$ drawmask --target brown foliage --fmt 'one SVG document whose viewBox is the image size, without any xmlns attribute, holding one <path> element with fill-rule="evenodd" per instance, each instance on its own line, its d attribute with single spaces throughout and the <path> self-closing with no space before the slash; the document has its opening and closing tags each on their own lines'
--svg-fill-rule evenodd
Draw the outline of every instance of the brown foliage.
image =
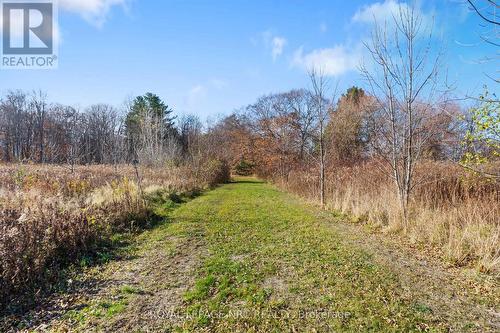
<svg viewBox="0 0 500 333">
<path fill-rule="evenodd" d="M 335 111 L 332 115 L 327 127 L 328 147 L 328 157 L 331 162 L 338 165 L 350 164 L 361 161 L 366 155 L 367 145 L 370 138 L 370 131 L 367 120 L 373 108 L 374 100 L 361 89 L 352 86 L 346 94 L 342 96 Z"/>
<path fill-rule="evenodd" d="M 455 164 L 447 162 L 426 161 L 420 164 L 416 171 L 417 184 L 410 206 L 410 222 L 407 229 L 403 228 L 401 214 L 391 179 L 376 160 L 351 166 L 333 167 L 327 172 L 327 205 L 331 208 L 341 211 L 352 217 L 353 221 L 366 223 L 385 232 L 394 232 L 402 235 L 409 241 L 432 247 L 437 250 L 444 259 L 457 266 L 476 266 L 480 271 L 495 272 L 500 271 L 500 252 L 497 245 L 500 240 L 500 226 L 498 218 L 500 214 L 500 183 L 479 178 L 465 171 Z M 317 184 L 319 180 L 313 171 L 303 170 L 294 172 L 291 176 L 289 182 L 284 184 L 288 190 L 316 201 L 319 196 Z"/>
<path fill-rule="evenodd" d="M 61 166 L 15 165 L 0 166 L 0 300 L 0 307 L 5 305 L 16 306 L 12 296 L 42 291 L 42 295 L 50 290 L 52 283 L 57 282 L 61 273 L 61 268 L 83 255 L 91 254 L 110 238 L 115 232 L 132 231 L 148 225 L 156 219 L 148 200 L 140 197 L 133 167 L 129 166 L 112 167 L 108 166 L 78 166 L 72 174 L 67 168 Z M 175 168 L 141 168 L 140 173 L 142 187 L 147 198 L 159 191 L 174 192 L 186 192 L 228 181 L 229 171 L 225 164 L 212 159 L 198 169 L 187 166 Z"/>
</svg>

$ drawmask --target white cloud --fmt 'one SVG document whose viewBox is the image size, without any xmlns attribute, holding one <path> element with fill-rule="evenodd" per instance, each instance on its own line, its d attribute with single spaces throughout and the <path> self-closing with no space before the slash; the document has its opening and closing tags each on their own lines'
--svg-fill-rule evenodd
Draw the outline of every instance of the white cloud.
<svg viewBox="0 0 500 333">
<path fill-rule="evenodd" d="M 385 0 L 383 3 L 379 2 L 374 3 L 371 5 L 366 5 L 359 9 L 355 14 L 352 19 L 353 22 L 362 23 L 373 23 L 374 21 L 381 22 L 388 21 L 392 21 L 393 15 L 397 15 L 399 11 L 401 5 L 403 9 L 408 7 L 405 3 L 399 4 L 398 1 L 392 0 Z"/>
<path fill-rule="evenodd" d="M 275 36 L 272 40 L 272 57 L 274 62 L 283 52 L 283 50 L 287 42 L 288 41 L 284 38 Z"/>
<path fill-rule="evenodd" d="M 297 67 L 307 71 L 314 69 L 318 69 L 324 72 L 325 75 L 332 76 L 338 76 L 352 70 L 355 70 L 359 64 L 361 59 L 361 54 L 359 46 L 349 51 L 344 45 L 338 45 L 332 48 L 317 49 L 305 54 L 302 47 L 295 51 L 291 64 L 293 67 Z"/>
<path fill-rule="evenodd" d="M 390 29 L 395 29 L 395 25 L 394 18 L 399 19 L 400 12 L 409 12 L 413 5 L 395 0 L 386 0 L 383 2 L 376 2 L 370 5 L 365 5 L 358 10 L 352 18 L 352 22 L 370 24 L 377 22 L 379 24 L 387 24 Z M 430 32 L 433 28 L 434 24 L 433 13 L 424 13 L 419 6 L 420 2 L 416 2 L 414 6 L 415 13 L 421 20 L 423 30 Z"/>
<path fill-rule="evenodd" d="M 110 9 L 114 6 L 120 5 L 125 8 L 130 0 L 59 0 L 58 3 L 60 11 L 65 11 L 75 13 L 79 15 L 89 22 L 97 27 L 101 27 L 105 22 Z M 54 29 L 54 37 L 56 45 L 61 43 L 61 34 L 59 26 L 56 21 Z M 17 12 L 14 12 L 12 18 L 14 21 L 20 21 L 20 19 L 16 18 Z M 0 32 L 1 32 L 3 25 L 1 16 L 0 19 Z M 23 35 L 17 35 L 13 34 L 13 38 L 19 38 Z"/>
<path fill-rule="evenodd" d="M 267 30 L 261 34 L 262 39 L 264 47 L 271 50 L 271 55 L 274 62 L 280 56 L 282 55 L 287 42 L 286 38 L 274 34 L 271 30 Z M 252 42 L 255 46 L 258 44 L 256 40 L 252 38 Z"/>
<path fill-rule="evenodd" d="M 193 97 L 196 98 L 196 97 L 204 95 L 206 91 L 205 87 L 202 85 L 198 84 L 191 88 L 189 92 L 189 97 Z"/>
<path fill-rule="evenodd" d="M 111 8 L 118 5 L 126 8 L 127 4 L 132 0 L 59 0 L 58 2 L 60 11 L 65 11 L 78 14 L 91 24 L 97 27 L 101 27 L 105 22 L 108 14 Z M 55 22 L 54 31 L 54 41 L 55 45 L 60 45 L 62 41 L 61 32 L 58 22 Z M 22 38 L 22 30 L 17 29 L 12 32 L 12 38 Z M 11 19 L 15 22 L 20 20 L 18 12 L 14 11 Z M 0 32 L 2 32 L 3 22 L 1 15 L 0 18 Z"/>
<path fill-rule="evenodd" d="M 90 23 L 100 28 L 104 23 L 111 8 L 118 5 L 125 8 L 129 0 L 59 0 L 59 5 L 61 10 L 63 10 L 79 14 L 81 16 Z"/>
</svg>

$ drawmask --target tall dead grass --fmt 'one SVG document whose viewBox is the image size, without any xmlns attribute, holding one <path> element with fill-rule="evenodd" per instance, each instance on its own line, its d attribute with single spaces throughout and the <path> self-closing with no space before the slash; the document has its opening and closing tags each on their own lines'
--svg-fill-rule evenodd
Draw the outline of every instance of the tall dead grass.
<svg viewBox="0 0 500 333">
<path fill-rule="evenodd" d="M 51 288 L 59 279 L 62 267 L 80 257 L 96 251 L 117 232 L 135 230 L 149 225 L 157 219 L 150 198 L 160 192 L 164 194 L 195 192 L 229 179 L 229 171 L 222 162 L 211 161 L 195 169 L 188 166 L 172 168 L 140 168 L 139 181 L 133 166 L 79 166 L 72 172 L 64 166 L 14 165 L 0 165 L 0 310 L 7 305 L 15 306 L 16 295 L 32 295 Z"/>
<path fill-rule="evenodd" d="M 341 211 L 351 216 L 355 221 L 367 223 L 386 233 L 402 235 L 411 242 L 432 246 L 448 262 L 457 266 L 474 266 L 481 271 L 496 274 L 500 273 L 500 201 L 499 195 L 500 185 L 498 181 L 487 180 L 468 173 L 460 167 L 450 163 L 429 161 L 421 164 L 417 171 L 417 182 L 411 204 L 410 223 L 405 228 L 400 215 L 400 210 L 393 183 L 375 162 L 367 163 L 351 167 L 330 168 L 327 178 L 327 203 L 330 208 Z M 316 173 L 312 170 L 297 171 L 289 177 L 289 182 L 285 185 L 288 190 L 313 200 L 319 197 Z"/>
</svg>

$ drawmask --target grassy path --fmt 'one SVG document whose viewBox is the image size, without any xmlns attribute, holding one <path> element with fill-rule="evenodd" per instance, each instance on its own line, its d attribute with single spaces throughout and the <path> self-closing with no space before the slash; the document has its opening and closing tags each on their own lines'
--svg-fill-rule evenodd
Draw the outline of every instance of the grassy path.
<svg viewBox="0 0 500 333">
<path fill-rule="evenodd" d="M 97 280 L 101 282 L 87 294 L 42 320 L 45 324 L 31 327 L 41 331 L 86 331 L 173 332 L 179 331 L 226 332 L 415 332 L 421 331 L 446 332 L 453 328 L 457 331 L 494 331 L 494 328 L 466 316 L 455 322 L 443 315 L 423 298 L 402 284 L 403 279 L 391 268 L 365 251 L 351 231 L 335 227 L 334 216 L 325 219 L 325 214 L 305 205 L 267 184 L 250 179 L 223 186 L 177 208 L 168 214 L 168 221 L 140 236 L 126 259 L 109 263 L 102 271 L 81 283 Z"/>
<path fill-rule="evenodd" d="M 404 296 L 396 278 L 388 270 L 373 264 L 368 254 L 343 242 L 340 235 L 323 223 L 313 211 L 299 204 L 288 196 L 265 184 L 250 181 L 226 186 L 209 194 L 184 214 L 196 216 L 204 211 L 206 223 L 206 237 L 210 253 L 197 273 L 196 285 L 185 295 L 186 307 L 180 310 L 193 314 L 193 318 L 182 323 L 182 329 L 206 329 L 210 331 L 230 332 L 251 330 L 264 332 L 277 331 L 415 331 L 430 329 L 440 330 L 445 328 L 438 322 L 434 322 L 432 314 L 426 306 Z"/>
</svg>

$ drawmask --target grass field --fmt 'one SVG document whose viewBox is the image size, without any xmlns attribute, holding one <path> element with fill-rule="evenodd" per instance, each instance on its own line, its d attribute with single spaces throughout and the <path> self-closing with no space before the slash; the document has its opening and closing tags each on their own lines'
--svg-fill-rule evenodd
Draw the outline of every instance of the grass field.
<svg viewBox="0 0 500 333">
<path fill-rule="evenodd" d="M 460 331 L 493 332 L 498 326 L 497 288 L 469 307 L 468 298 L 461 299 L 458 289 L 449 291 L 444 286 L 436 286 L 437 300 L 403 280 L 399 272 L 375 259 L 374 253 L 352 240 L 364 235 L 354 235 L 352 230 L 340 228 L 342 218 L 306 205 L 269 185 L 250 178 L 241 178 L 188 202 L 164 211 L 166 221 L 154 229 L 144 232 L 125 252 L 123 258 L 91 271 L 74 285 L 86 286 L 92 281 L 92 287 L 74 288 L 72 296 L 57 296 L 50 304 L 66 304 L 62 306 L 53 306 L 42 316 L 34 312 L 17 327 L 34 328 L 43 323 L 43 328 L 53 331 L 119 331 L 144 332 L 148 331 L 253 332 L 377 332 Z M 428 279 L 409 266 L 406 273 L 425 284 Z M 455 302 L 460 302 L 460 312 L 454 313 Z M 442 298 L 449 308 L 442 308 L 438 300 Z M 448 293 L 453 294 L 454 302 L 446 299 Z"/>
</svg>

